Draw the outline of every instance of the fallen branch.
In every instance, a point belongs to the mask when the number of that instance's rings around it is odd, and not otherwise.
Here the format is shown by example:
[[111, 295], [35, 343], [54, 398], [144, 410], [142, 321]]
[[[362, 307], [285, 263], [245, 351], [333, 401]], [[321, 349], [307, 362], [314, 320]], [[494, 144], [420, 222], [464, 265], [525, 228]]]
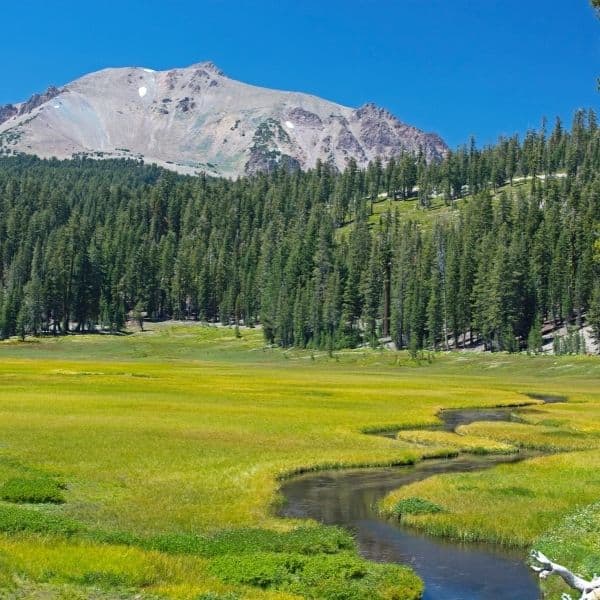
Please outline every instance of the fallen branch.
[[[542, 553], [533, 549], [531, 556], [538, 564], [531, 567], [534, 571], [538, 573], [541, 579], [545, 579], [552, 574], [558, 575], [572, 588], [582, 593], [579, 600], [600, 600], [600, 578], [596, 574], [590, 582], [575, 574], [564, 566], [553, 562]], [[572, 600], [570, 595], [566, 594], [562, 594], [562, 600]]]

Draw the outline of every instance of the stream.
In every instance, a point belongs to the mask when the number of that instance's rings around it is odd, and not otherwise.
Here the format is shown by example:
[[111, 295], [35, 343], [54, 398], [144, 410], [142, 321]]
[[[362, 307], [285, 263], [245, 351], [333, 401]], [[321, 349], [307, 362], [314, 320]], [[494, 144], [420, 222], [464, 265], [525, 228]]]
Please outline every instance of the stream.
[[[426, 460], [412, 466], [323, 471], [297, 476], [284, 483], [281, 490], [286, 501], [279, 515], [294, 518], [309, 518], [325, 524], [343, 526], [354, 533], [361, 556], [373, 561], [408, 564], [426, 584], [423, 600], [539, 600], [540, 592], [537, 579], [525, 563], [525, 551], [508, 549], [494, 544], [463, 543], [431, 536], [380, 517], [376, 509], [378, 501], [391, 491], [438, 474], [475, 471], [491, 468], [498, 464], [517, 462], [540, 454], [522, 452], [511, 455], [492, 455], [478, 456], [461, 454], [458, 458]], [[444, 410], [438, 413], [443, 425], [432, 428], [453, 431], [460, 425], [481, 421], [510, 421], [519, 420], [514, 407], [485, 409], [458, 409]], [[549, 403], [564, 401], [563, 397], [531, 396]], [[395, 438], [396, 431], [379, 434]]]

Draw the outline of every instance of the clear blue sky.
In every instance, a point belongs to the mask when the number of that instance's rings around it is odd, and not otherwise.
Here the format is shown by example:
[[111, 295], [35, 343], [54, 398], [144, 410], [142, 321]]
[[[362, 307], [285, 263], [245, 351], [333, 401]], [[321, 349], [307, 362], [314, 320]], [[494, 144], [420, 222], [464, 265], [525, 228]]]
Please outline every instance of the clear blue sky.
[[519, 132], [538, 125], [542, 114], [551, 119], [558, 114], [568, 122], [576, 107], [598, 107], [600, 98], [594, 82], [600, 73], [600, 21], [596, 20], [586, 0], [279, 0], [184, 0], [105, 0], [99, 1], [23, 0], [1, 4], [2, 28], [0, 35], [0, 103], [21, 100], [51, 84], [64, 84], [88, 72], [106, 67], [137, 65], [161, 70], [211, 59], [231, 77], [267, 87], [305, 91], [354, 107], [370, 100], [386, 108], [407, 122], [440, 134], [453, 146], [466, 141], [472, 133], [481, 142], [491, 142], [500, 134]]

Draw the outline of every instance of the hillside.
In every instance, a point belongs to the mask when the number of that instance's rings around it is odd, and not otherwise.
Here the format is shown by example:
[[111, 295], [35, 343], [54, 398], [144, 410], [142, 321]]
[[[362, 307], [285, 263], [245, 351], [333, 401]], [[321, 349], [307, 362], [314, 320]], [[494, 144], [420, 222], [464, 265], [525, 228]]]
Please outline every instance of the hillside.
[[[581, 325], [591, 326], [591, 337], [600, 333], [598, 149], [599, 132], [593, 116], [578, 113], [571, 133], [556, 129], [549, 137], [533, 132], [521, 143], [513, 139], [482, 150], [448, 152], [442, 161], [430, 163], [407, 154], [384, 165], [376, 160], [363, 170], [351, 165], [342, 172], [326, 164], [304, 172], [277, 171], [238, 179], [186, 177], [132, 161], [96, 160], [44, 161], [31, 156], [0, 157], [0, 337], [121, 329], [127, 319], [143, 313], [151, 319], [195, 319], [232, 324], [261, 324], [266, 340], [272, 344], [330, 350], [376, 343], [383, 338], [409, 350], [464, 348], [539, 352], [556, 339], [557, 353], [582, 353]], [[585, 350], [596, 350], [587, 337]]]

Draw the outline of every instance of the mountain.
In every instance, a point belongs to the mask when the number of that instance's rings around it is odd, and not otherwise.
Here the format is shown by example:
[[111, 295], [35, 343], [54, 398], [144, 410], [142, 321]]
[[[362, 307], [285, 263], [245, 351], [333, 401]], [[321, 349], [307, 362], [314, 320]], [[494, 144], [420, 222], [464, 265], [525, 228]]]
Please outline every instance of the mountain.
[[320, 159], [343, 169], [349, 159], [354, 158], [360, 167], [378, 156], [386, 160], [404, 150], [415, 153], [421, 149], [428, 161], [441, 158], [448, 148], [438, 135], [424, 132], [402, 122], [390, 113], [372, 104], [353, 109], [304, 93], [278, 91], [246, 84], [231, 79], [212, 63], [204, 62], [185, 68], [159, 72], [144, 68], [107, 69], [87, 75], [61, 88], [51, 87], [44, 94], [32, 96], [27, 102], [0, 106], [0, 153], [22, 152], [47, 157], [69, 158], [80, 155], [107, 158], [127, 157], [144, 159], [184, 173], [204, 172], [231, 177], [271, 170], [280, 163], [292, 168], [310, 168]]

